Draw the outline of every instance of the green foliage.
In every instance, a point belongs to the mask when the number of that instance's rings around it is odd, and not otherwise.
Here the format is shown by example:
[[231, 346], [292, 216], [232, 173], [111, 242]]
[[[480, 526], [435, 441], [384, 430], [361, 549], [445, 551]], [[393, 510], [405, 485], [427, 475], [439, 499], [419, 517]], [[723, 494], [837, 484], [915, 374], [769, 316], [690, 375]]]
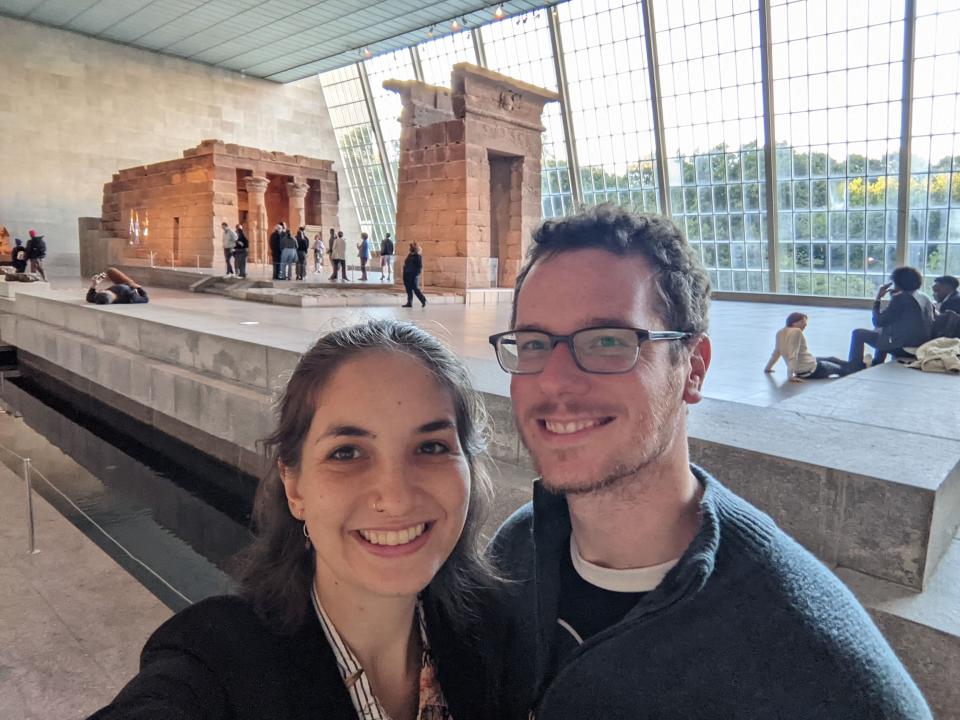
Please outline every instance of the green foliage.
[[[843, 158], [782, 144], [777, 147], [777, 190], [781, 283], [785, 292], [861, 297], [871, 296], [887, 277], [895, 261], [896, 210], [899, 202], [898, 154], [869, 157], [855, 153]], [[754, 142], [735, 149], [722, 144], [703, 152], [672, 159], [677, 172], [670, 190], [671, 212], [715, 280], [717, 287], [750, 291], [762, 291], [766, 249], [764, 153]], [[910, 243], [927, 254], [910, 258], [928, 274], [946, 272], [948, 235], [960, 238], [960, 227], [948, 227], [952, 213], [954, 226], [960, 213], [960, 170], [960, 156], [946, 157], [928, 165], [929, 171], [910, 176]], [[652, 161], [628, 165], [625, 174], [602, 167], [581, 168], [581, 181], [585, 203], [618, 202], [644, 212], [657, 212], [656, 175]], [[550, 184], [544, 179], [544, 207], [548, 207], [547, 193], [570, 194], [566, 162], [551, 160], [544, 163], [544, 176], [551, 172], [568, 181]], [[960, 256], [951, 240], [951, 259]], [[914, 168], [922, 166], [922, 160], [913, 159]]]

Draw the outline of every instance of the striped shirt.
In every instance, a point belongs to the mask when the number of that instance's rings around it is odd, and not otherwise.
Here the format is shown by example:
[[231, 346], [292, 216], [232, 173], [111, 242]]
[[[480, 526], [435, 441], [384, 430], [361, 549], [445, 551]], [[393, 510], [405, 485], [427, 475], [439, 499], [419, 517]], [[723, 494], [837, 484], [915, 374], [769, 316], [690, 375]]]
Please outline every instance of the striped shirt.
[[[391, 720], [372, 691], [368, 678], [356, 657], [344, 642], [320, 603], [315, 585], [311, 586], [311, 596], [316, 613], [327, 640], [334, 653], [339, 670], [360, 720]], [[419, 682], [419, 692], [417, 720], [452, 720], [436, 676], [435, 666], [429, 647], [422, 604], [418, 601], [417, 616], [423, 649]]]

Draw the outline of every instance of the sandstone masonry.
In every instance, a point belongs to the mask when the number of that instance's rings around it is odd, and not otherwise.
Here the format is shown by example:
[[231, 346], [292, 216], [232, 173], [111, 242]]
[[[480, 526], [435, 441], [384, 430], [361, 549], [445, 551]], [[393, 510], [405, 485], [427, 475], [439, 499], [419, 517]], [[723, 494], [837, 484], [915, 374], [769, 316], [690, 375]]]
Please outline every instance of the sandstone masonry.
[[423, 285], [462, 288], [513, 286], [530, 234], [541, 218], [540, 164], [543, 128], [540, 117], [545, 103], [558, 100], [557, 93], [463, 62], [452, 69], [452, 90], [415, 81], [386, 81], [383, 86], [400, 94], [403, 102], [397, 204], [398, 263], [402, 264], [408, 241], [421, 244], [424, 260]]
[[267, 255], [267, 239], [273, 226], [282, 219], [295, 231], [299, 225], [338, 227], [339, 191], [337, 173], [332, 170], [332, 161], [270, 151], [212, 140], [204, 140], [196, 147], [184, 151], [182, 158], [119, 170], [103, 188], [102, 231], [109, 236], [129, 238], [124, 254], [129, 258], [145, 258], [151, 255], [161, 264], [211, 267], [220, 256], [221, 223], [243, 224], [250, 243], [250, 262], [259, 262]]

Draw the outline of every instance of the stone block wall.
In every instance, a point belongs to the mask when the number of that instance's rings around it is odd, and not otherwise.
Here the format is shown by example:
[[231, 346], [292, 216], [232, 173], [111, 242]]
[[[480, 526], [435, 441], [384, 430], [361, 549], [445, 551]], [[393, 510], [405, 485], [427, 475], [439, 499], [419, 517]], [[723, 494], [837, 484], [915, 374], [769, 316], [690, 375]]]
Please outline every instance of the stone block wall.
[[[46, 235], [49, 249], [48, 268], [63, 273], [79, 270], [78, 217], [100, 216], [104, 183], [118, 170], [180, 157], [182, 149], [195, 146], [203, 138], [220, 138], [229, 143], [319, 158], [339, 158], [338, 147], [318, 78], [283, 85], [5, 17], [0, 19], [0, 151], [5, 170], [0, 175], [0, 220], [16, 237], [25, 237], [31, 227]], [[342, 193], [337, 223], [349, 237], [358, 237], [360, 230], [350, 193]]]
[[[557, 98], [554, 93], [466, 63], [454, 66], [452, 90], [416, 82], [387, 81], [384, 86], [400, 94], [404, 104], [401, 120], [397, 230], [399, 264], [406, 255], [406, 241], [421, 244], [424, 258], [423, 285], [440, 287], [483, 288], [493, 285], [512, 286], [521, 265], [527, 239], [541, 218], [540, 198], [541, 114], [544, 104]], [[506, 221], [494, 227], [491, 217], [491, 162], [507, 162], [510, 166]]]
[[[199, 264], [208, 267], [213, 256], [215, 232], [214, 197], [214, 169], [210, 155], [176, 159], [152, 165], [123, 169], [113, 175], [113, 180], [104, 185], [102, 209], [103, 230], [117, 237], [127, 237], [131, 210], [149, 212], [149, 234], [143, 241], [143, 250], [158, 250], [157, 262], [171, 264], [175, 217], [179, 220], [179, 260], [199, 258]], [[235, 208], [232, 221], [236, 222]]]
[[143, 234], [134, 246], [132, 237], [126, 254], [133, 259], [152, 257], [160, 264], [210, 267], [220, 261], [221, 223], [226, 222], [232, 227], [242, 220], [247, 226], [251, 262], [259, 262], [266, 251], [266, 240], [273, 225], [283, 220], [295, 229], [301, 225], [323, 223], [338, 228], [339, 187], [332, 161], [266, 150], [210, 139], [184, 151], [181, 158], [120, 170], [104, 188], [102, 211], [103, 231], [119, 238], [129, 238], [131, 218], [135, 215], [142, 224], [149, 218], [149, 234]]

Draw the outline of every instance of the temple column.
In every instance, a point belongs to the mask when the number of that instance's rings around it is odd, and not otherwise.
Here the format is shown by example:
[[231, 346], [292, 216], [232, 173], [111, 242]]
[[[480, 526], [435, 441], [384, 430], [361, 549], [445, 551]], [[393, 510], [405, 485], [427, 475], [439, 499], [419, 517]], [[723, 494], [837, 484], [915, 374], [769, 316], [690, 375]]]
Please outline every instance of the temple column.
[[269, 182], [265, 177], [255, 176], [249, 176], [244, 178], [248, 195], [248, 239], [250, 243], [249, 260], [251, 264], [264, 262], [267, 236], [267, 216], [265, 204], [265, 195]]
[[305, 225], [305, 200], [309, 185], [307, 183], [299, 182], [288, 182], [287, 186], [289, 202], [289, 210], [288, 214], [289, 222], [289, 227], [292, 234], [296, 234], [299, 227]]

